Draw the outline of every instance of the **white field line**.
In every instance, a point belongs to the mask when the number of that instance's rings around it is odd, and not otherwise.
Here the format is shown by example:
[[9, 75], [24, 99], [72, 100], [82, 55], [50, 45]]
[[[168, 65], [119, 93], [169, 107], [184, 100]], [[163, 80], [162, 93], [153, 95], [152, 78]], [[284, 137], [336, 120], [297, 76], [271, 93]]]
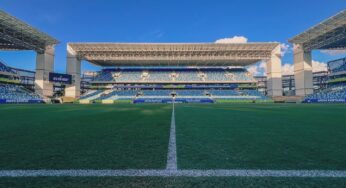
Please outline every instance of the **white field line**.
[[177, 170], [177, 159], [176, 142], [176, 133], [175, 116], [175, 110], [174, 103], [173, 101], [172, 113], [171, 124], [169, 141], [167, 157], [167, 163], [166, 170]]
[[331, 177], [346, 178], [346, 171], [317, 170], [138, 170], [134, 169], [120, 170], [76, 170], [70, 169], [72, 170], [0, 170], [0, 177], [63, 177], [61, 176], [70, 177], [114, 177], [118, 176], [129, 177]]

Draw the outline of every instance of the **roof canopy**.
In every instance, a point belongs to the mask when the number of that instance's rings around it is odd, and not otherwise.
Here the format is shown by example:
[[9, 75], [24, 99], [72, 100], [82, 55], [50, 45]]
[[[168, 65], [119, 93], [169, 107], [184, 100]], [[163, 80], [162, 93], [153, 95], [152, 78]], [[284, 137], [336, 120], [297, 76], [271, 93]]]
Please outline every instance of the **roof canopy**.
[[46, 46], [53, 45], [59, 43], [57, 40], [42, 32], [21, 21], [14, 17], [8, 14], [1, 10], [0, 11], [0, 50], [34, 50], [40, 53], [44, 52]]
[[302, 33], [296, 36], [288, 41], [295, 44], [302, 44], [304, 49], [310, 51], [314, 49], [342, 49], [346, 48], [346, 9], [336, 15], [324, 21]]
[[68, 43], [68, 49], [71, 50], [81, 60], [85, 60], [100, 66], [245, 66], [263, 60], [271, 59], [272, 50], [281, 44], [277, 43], [256, 43], [234, 44], [199, 43]]

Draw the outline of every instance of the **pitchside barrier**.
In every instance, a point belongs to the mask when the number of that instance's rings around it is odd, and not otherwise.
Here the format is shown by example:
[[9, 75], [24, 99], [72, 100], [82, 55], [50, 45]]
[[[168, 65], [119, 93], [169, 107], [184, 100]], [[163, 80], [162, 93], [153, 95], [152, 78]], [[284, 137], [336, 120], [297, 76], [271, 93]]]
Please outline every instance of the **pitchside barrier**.
[[79, 100], [79, 104], [90, 104], [90, 100]]
[[174, 100], [174, 103], [213, 103], [215, 102], [211, 99], [136, 99], [132, 102], [135, 104], [142, 103], [173, 103]]
[[4, 99], [0, 99], [0, 104], [35, 104], [44, 103], [44, 101], [42, 100], [14, 100]]
[[100, 103], [105, 104], [114, 104], [114, 100], [102, 100], [102, 102]]
[[305, 103], [346, 103], [346, 99], [330, 99], [326, 100], [316, 99], [306, 99], [302, 102]]

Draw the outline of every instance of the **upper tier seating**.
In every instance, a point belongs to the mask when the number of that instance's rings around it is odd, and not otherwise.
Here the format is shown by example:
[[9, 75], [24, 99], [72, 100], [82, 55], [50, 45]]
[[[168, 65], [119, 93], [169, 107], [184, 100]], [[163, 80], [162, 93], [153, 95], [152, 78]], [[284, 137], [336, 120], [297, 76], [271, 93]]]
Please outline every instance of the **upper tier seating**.
[[252, 75], [244, 69], [238, 69], [234, 70], [226, 69], [228, 70], [220, 69], [214, 69], [200, 70], [196, 69], [188, 70], [167, 70], [130, 70], [104, 70], [99, 73], [94, 79], [94, 81], [104, 81], [127, 82], [230, 82], [228, 81], [237, 82], [250, 82], [254, 81]]
[[206, 79], [204, 80], [209, 81], [231, 81], [233, 80], [227, 77], [226, 76], [226, 72], [224, 71], [204, 71], [203, 73], [207, 74], [206, 75]]
[[112, 72], [108, 71], [101, 71], [103, 72], [99, 72], [101, 73], [97, 75], [94, 79], [96, 81], [114, 81], [112, 76]]
[[13, 69], [7, 66], [0, 60], [0, 72], [5, 72], [14, 74], [16, 73], [12, 70]]
[[174, 72], [170, 71], [149, 71], [149, 75], [147, 81], [162, 82], [171, 82], [173, 79], [169, 76]]
[[176, 81], [202, 81], [202, 79], [198, 76], [198, 72], [196, 71], [175, 71], [175, 72], [177, 75]]
[[129, 81], [132, 82], [141, 81], [141, 79], [142, 71], [123, 71], [117, 74], [120, 74], [117, 76], [118, 75], [113, 75], [113, 80], [117, 82], [125, 82]]
[[231, 74], [232, 74], [233, 80], [236, 81], [252, 81], [254, 80], [252, 76], [249, 72], [245, 71], [233, 71], [231, 72], [229, 71], [226, 73]]
[[345, 63], [343, 63], [336, 68], [330, 69], [331, 73], [336, 73], [346, 71], [346, 63], [345, 62], [346, 60], [342, 61]]

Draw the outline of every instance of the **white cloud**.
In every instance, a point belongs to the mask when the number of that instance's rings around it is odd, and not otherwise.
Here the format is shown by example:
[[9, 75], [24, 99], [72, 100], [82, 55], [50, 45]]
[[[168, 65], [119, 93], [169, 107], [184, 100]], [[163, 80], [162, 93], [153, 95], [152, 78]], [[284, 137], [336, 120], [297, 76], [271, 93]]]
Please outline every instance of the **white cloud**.
[[313, 72], [326, 71], [328, 70], [327, 65], [326, 63], [321, 62], [312, 60], [312, 64]]
[[227, 38], [219, 39], [214, 42], [216, 43], [247, 43], [248, 41], [248, 39], [246, 37], [242, 36], [233, 36], [235, 37]]
[[293, 50], [292, 49], [289, 44], [283, 43], [281, 43], [281, 56], [283, 56], [287, 53], [289, 53]]
[[267, 69], [266, 64], [266, 63], [262, 61], [262, 62], [259, 63], [259, 68], [265, 70], [266, 72], [266, 67]]
[[[216, 43], [246, 43], [248, 42], [248, 38], [247, 38], [243, 36], [233, 36], [235, 37], [225, 38], [219, 39], [214, 42]], [[289, 44], [283, 43], [281, 43], [281, 56], [283, 56], [287, 53], [288, 53], [292, 52], [292, 48]]]
[[[267, 68], [266, 67], [266, 63], [263, 61], [247, 67], [247, 70], [252, 74], [255, 76], [265, 76]], [[312, 59], [312, 64], [313, 72], [327, 71], [327, 64], [325, 63], [313, 60]], [[293, 75], [294, 73], [294, 65], [292, 64], [287, 63], [282, 65], [282, 75]]]
[[[225, 38], [219, 39], [214, 42], [217, 43], [242, 43], [240, 44], [246, 43], [248, 42], [248, 38], [247, 38], [243, 36], [233, 36], [235, 37]], [[281, 43], [281, 56], [283, 56], [287, 53], [288, 53], [292, 52], [292, 48], [289, 44], [283, 43]]]
[[259, 62], [255, 64], [248, 67], [247, 68], [247, 69], [252, 75], [257, 76], [265, 76], [266, 74], [266, 63], [262, 61], [260, 62]]
[[258, 72], [258, 67], [256, 66], [251, 66], [247, 68], [247, 71], [251, 73], [253, 75], [258, 75], [259, 71]]
[[341, 55], [346, 54], [346, 50], [321, 50], [321, 52], [332, 56]]
[[[326, 63], [321, 62], [313, 60], [312, 61], [312, 66], [313, 72], [327, 71], [328, 70], [327, 65]], [[282, 75], [290, 75], [294, 74], [294, 65], [292, 64], [283, 64], [282, 67]]]

